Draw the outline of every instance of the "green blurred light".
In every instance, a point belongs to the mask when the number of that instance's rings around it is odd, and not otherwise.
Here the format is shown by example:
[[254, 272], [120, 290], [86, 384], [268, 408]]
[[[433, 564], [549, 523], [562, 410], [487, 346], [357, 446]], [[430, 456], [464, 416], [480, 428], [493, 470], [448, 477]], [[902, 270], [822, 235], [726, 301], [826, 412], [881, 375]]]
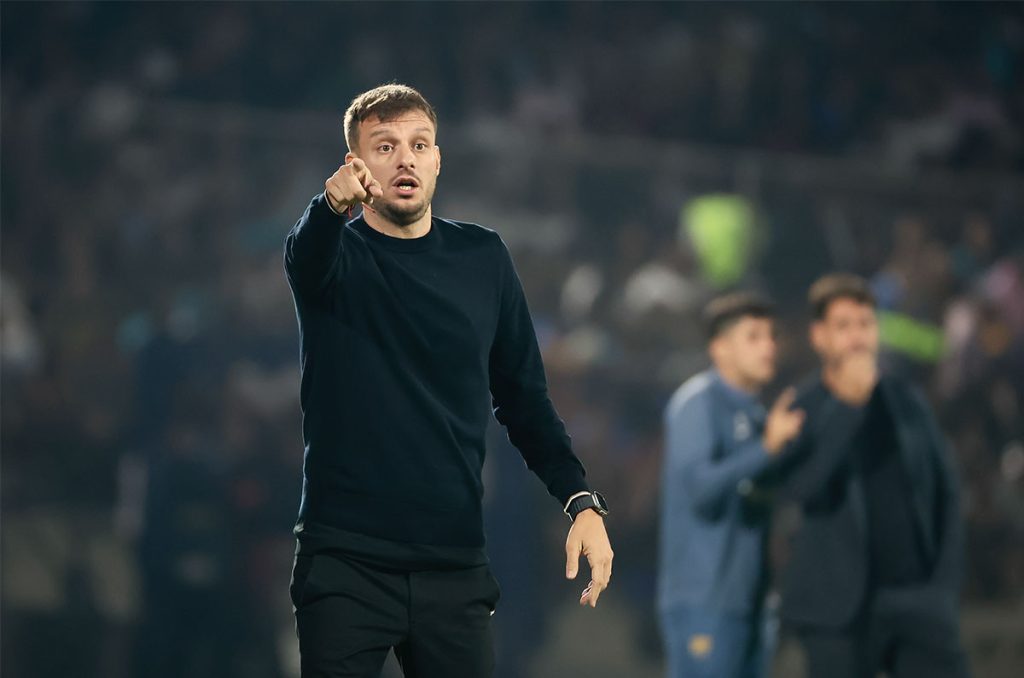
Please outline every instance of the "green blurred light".
[[683, 207], [680, 216], [680, 235], [688, 238], [699, 260], [703, 277], [712, 286], [717, 289], [727, 288], [743, 279], [753, 249], [755, 222], [754, 210], [749, 201], [740, 196], [727, 194], [710, 194], [689, 200]]
[[945, 339], [941, 328], [936, 325], [920, 321], [904, 314], [883, 310], [878, 312], [879, 327], [881, 344], [885, 347], [923, 362], [938, 362], [945, 353]]

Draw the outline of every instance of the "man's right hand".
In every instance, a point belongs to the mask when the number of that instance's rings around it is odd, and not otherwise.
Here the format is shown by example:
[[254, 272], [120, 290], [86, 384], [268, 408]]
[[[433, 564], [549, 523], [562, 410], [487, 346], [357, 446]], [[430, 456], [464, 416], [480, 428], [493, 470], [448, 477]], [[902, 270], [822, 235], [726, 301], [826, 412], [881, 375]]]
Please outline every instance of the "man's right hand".
[[878, 381], [878, 368], [876, 356], [869, 351], [856, 351], [845, 355], [831, 372], [826, 384], [834, 396], [845, 403], [855, 407], [861, 407], [867, 403]]
[[350, 162], [340, 167], [325, 183], [325, 196], [331, 209], [339, 214], [358, 204], [363, 203], [370, 205], [375, 197], [381, 197], [383, 192], [379, 182], [375, 180], [364, 162], [358, 158], [353, 158]]
[[803, 410], [791, 410], [796, 394], [795, 389], [787, 388], [777, 399], [768, 413], [766, 420], [762, 443], [766, 451], [772, 455], [777, 454], [782, 448], [799, 434], [805, 419], [805, 414]]

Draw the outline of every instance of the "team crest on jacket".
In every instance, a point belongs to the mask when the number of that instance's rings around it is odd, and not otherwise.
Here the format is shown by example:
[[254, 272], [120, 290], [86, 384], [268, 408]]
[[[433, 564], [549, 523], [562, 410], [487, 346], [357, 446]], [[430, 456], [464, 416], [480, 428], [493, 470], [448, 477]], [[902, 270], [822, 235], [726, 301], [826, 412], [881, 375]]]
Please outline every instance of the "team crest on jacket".
[[688, 649], [691, 655], [698, 659], [705, 659], [710, 655], [713, 649], [713, 636], [706, 634], [696, 634], [690, 637], [688, 644]]

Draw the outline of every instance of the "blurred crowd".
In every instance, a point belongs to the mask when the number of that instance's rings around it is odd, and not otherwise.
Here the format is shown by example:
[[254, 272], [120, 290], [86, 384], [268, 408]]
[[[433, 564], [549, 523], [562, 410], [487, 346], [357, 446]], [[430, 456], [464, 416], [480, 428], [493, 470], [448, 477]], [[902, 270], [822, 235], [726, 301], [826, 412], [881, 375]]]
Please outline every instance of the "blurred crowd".
[[[799, 3], [782, 9], [759, 3], [507, 3], [411, 2], [393, 6], [371, 3], [207, 3], [182, 12], [171, 4], [157, 6], [80, 3], [9, 10], [26, 30], [10, 31], [4, 49], [10, 93], [54, 84], [54, 96], [72, 96], [95, 90], [289, 109], [344, 110], [352, 93], [401, 76], [414, 77], [450, 124], [479, 125], [510, 117], [538, 132], [618, 134], [795, 151], [866, 155], [893, 163], [980, 168], [1022, 169], [1024, 96], [1021, 92], [1024, 17], [1015, 3]], [[31, 48], [42, 33], [62, 37], [42, 53]]]
[[[653, 597], [662, 408], [677, 384], [706, 365], [699, 309], [718, 290], [749, 285], [769, 291], [781, 305], [782, 384], [798, 382], [814, 366], [806, 340], [805, 287], [819, 274], [837, 267], [869, 276], [881, 301], [887, 368], [909, 374], [932, 398], [960, 461], [968, 526], [968, 606], [1024, 601], [1024, 209], [1024, 96], [1024, 17], [1015, 5], [678, 5], [665, 3], [363, 4], [9, 4], [3, 7], [2, 326], [2, 673], [41, 676], [286, 676], [293, 670], [295, 647], [287, 589], [301, 472], [297, 331], [281, 263], [283, 236], [344, 155], [342, 134], [324, 135], [356, 92], [394, 78], [419, 87], [440, 111], [443, 166], [434, 212], [498, 229], [513, 251], [533, 312], [555, 403], [593, 480], [613, 501], [612, 538], [617, 552], [614, 588], [641, 655], [657, 655]], [[499, 676], [526, 675], [561, 595], [559, 561], [566, 523], [496, 429], [487, 470], [489, 548], [509, 603], [499, 621]], [[772, 177], [773, 163], [793, 154], [872, 160], [878, 167], [1001, 179], [981, 193], [881, 191]], [[689, 146], [764, 150], [753, 186], [743, 166], [714, 178], [686, 159]], [[631, 158], [609, 157], [608, 138], [642, 149]], [[197, 125], [173, 123], [185, 101]]]

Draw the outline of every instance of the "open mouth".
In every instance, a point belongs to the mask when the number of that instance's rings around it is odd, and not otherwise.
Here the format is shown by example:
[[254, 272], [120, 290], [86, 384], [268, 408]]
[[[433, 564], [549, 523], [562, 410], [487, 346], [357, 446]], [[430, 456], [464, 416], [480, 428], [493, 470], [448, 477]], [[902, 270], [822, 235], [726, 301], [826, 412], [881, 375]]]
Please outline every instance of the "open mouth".
[[412, 194], [419, 186], [418, 180], [410, 176], [400, 176], [391, 184], [397, 189], [400, 194]]

